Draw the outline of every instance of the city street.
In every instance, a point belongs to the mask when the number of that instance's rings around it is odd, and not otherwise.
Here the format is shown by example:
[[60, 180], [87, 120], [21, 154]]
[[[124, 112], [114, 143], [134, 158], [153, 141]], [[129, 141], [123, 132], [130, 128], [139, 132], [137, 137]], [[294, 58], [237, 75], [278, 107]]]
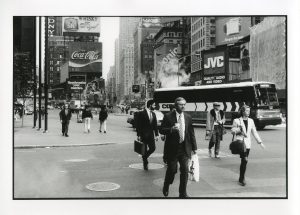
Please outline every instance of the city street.
[[[20, 121], [15, 122], [14, 137], [14, 198], [163, 198], [162, 187], [166, 168], [162, 161], [163, 144], [161, 140], [156, 144], [157, 148], [155, 152], [149, 159], [149, 172], [142, 169], [142, 159], [133, 150], [133, 142], [136, 137], [135, 131], [126, 121], [128, 116], [120, 114], [109, 114], [107, 125], [107, 134], [98, 132], [99, 127], [98, 116], [95, 116], [91, 123], [91, 134], [84, 133], [84, 124], [76, 122], [76, 115], [73, 115], [69, 130], [69, 137], [62, 137], [58, 114], [58, 110], [49, 110], [49, 128], [47, 134], [32, 128], [32, 116], [24, 116], [24, 124], [23, 128]], [[231, 154], [228, 148], [232, 137], [228, 132], [221, 143], [221, 159], [217, 159], [208, 157], [207, 149], [208, 141], [204, 140], [205, 127], [195, 127], [195, 131], [198, 148], [198, 153], [200, 164], [200, 182], [188, 182], [188, 194], [194, 198], [229, 198], [286, 197], [286, 126], [269, 126], [259, 133], [266, 147], [265, 151], [261, 149], [253, 139], [246, 175], [247, 184], [244, 188], [237, 184], [239, 170], [240, 158]], [[107, 190], [115, 184], [117, 189], [105, 192], [98, 192], [88, 189], [87, 185], [99, 182], [108, 182], [113, 184], [106, 184]], [[174, 184], [170, 188], [169, 198], [178, 197], [179, 173], [177, 173]]]

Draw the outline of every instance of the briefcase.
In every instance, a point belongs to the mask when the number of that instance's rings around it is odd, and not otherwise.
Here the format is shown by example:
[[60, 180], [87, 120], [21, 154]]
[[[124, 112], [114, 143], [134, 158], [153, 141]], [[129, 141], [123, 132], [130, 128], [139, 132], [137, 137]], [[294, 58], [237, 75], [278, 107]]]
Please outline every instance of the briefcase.
[[144, 143], [140, 141], [136, 140], [134, 142], [134, 151], [139, 154], [143, 156], [144, 154], [145, 156], [146, 147]]

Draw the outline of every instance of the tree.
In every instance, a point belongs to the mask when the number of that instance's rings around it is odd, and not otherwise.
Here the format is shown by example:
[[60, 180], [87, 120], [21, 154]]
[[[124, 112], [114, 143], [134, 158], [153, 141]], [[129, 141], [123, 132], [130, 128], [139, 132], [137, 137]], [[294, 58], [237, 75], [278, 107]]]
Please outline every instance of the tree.
[[[22, 106], [23, 104], [22, 111], [22, 115], [24, 115], [24, 109], [26, 100], [29, 98], [32, 91], [33, 86], [32, 79], [33, 73], [32, 71], [34, 68], [30, 59], [30, 53], [28, 52], [18, 52], [14, 54], [13, 66], [14, 82], [14, 100], [15, 102], [18, 98], [22, 99]], [[23, 116], [22, 118], [22, 127], [23, 125]]]

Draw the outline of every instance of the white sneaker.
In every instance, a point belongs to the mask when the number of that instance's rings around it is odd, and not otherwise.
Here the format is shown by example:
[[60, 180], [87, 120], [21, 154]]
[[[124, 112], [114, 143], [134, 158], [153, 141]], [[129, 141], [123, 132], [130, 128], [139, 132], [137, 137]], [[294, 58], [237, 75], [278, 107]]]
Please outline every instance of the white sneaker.
[[209, 155], [209, 157], [212, 157], [212, 152], [210, 148], [208, 153]]

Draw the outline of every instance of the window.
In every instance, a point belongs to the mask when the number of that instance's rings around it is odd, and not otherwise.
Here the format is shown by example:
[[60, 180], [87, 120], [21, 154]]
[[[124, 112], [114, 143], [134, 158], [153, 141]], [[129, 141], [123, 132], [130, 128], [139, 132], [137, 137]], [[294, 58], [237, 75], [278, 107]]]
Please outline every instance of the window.
[[61, 68], [57, 67], [57, 71], [60, 71], [60, 69]]
[[50, 71], [53, 71], [53, 67], [50, 67]]
[[53, 61], [51, 59], [50, 64], [51, 65], [53, 65]]

